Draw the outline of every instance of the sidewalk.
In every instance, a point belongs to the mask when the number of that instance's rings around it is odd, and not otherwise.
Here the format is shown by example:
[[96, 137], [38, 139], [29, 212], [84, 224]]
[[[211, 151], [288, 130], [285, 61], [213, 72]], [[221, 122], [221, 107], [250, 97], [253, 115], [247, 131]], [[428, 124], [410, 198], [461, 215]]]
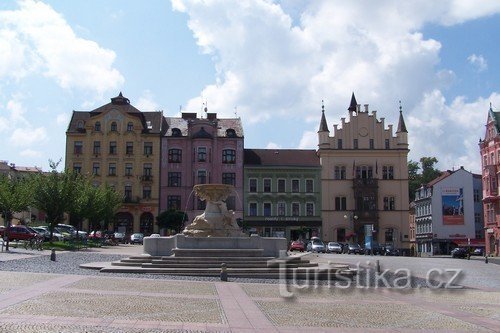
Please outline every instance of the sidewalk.
[[[121, 332], [125, 333], [166, 332], [423, 332], [431, 331], [448, 332], [498, 332], [500, 325], [500, 292], [468, 289], [434, 290], [422, 288], [402, 291], [388, 288], [362, 289], [358, 288], [342, 289], [337, 286], [324, 286], [300, 284], [254, 283], [211, 281], [169, 280], [167, 276], [154, 279], [121, 277], [108, 274], [91, 276], [0, 271], [0, 332]], [[83, 250], [115, 254], [133, 255], [142, 253], [142, 246], [120, 245], [121, 246]], [[43, 254], [37, 251], [27, 251], [23, 249], [14, 249], [9, 253], [0, 253], [0, 261]]]

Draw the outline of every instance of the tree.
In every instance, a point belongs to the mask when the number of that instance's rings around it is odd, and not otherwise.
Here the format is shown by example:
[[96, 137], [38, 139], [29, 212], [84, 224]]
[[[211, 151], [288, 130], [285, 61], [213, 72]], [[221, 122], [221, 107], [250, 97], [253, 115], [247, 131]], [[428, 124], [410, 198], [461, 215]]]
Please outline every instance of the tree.
[[187, 220], [186, 214], [182, 211], [177, 210], [173, 209], [168, 210], [163, 212], [158, 215], [156, 219], [158, 224], [160, 228], [170, 229], [175, 231], [176, 233], [180, 233], [185, 221]]
[[118, 193], [113, 188], [106, 184], [98, 190], [98, 200], [100, 207], [99, 211], [98, 211], [100, 219], [103, 221], [103, 225], [105, 229], [108, 229], [109, 225], [114, 219], [118, 209], [121, 205], [123, 200], [122, 196]]
[[[423, 157], [419, 159], [421, 163], [410, 160], [408, 163], [409, 183], [409, 197], [412, 202], [415, 198], [415, 192], [424, 184], [428, 183], [439, 176], [441, 173], [441, 171], [433, 167], [439, 161], [434, 157]], [[421, 168], [422, 172], [418, 173]]]
[[441, 174], [440, 170], [434, 168], [434, 164], [435, 164], [439, 161], [434, 157], [421, 157], [420, 161], [422, 168], [422, 183], [425, 184], [429, 183], [431, 181], [436, 178]]
[[420, 168], [419, 163], [415, 161], [410, 160], [408, 163], [409, 185], [409, 194], [410, 202], [414, 200], [415, 198], [415, 194], [416, 190], [422, 185], [421, 176], [418, 172]]
[[4, 219], [6, 230], [5, 229], [6, 243], [6, 250], [9, 251], [9, 243], [8, 234], [14, 213], [26, 210], [31, 203], [31, 183], [29, 179], [24, 178], [18, 179], [13, 177], [2, 175], [0, 178], [0, 210]]

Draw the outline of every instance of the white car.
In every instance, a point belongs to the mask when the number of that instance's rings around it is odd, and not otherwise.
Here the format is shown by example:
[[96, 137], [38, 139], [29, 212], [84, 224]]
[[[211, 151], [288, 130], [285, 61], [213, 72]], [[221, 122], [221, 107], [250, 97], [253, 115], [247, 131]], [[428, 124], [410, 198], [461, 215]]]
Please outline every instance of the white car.
[[[65, 240], [65, 236], [61, 233], [57, 232], [57, 231], [55, 228], [52, 235], [52, 240], [55, 241], [63, 241]], [[48, 226], [41, 226], [37, 228], [39, 228], [45, 229], [50, 235], [50, 230]]]

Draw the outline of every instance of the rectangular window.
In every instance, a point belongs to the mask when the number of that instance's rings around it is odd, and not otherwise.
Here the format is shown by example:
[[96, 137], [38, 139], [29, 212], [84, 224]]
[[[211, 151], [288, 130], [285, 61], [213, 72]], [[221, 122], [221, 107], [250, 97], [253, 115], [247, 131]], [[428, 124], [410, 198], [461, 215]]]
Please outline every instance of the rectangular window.
[[82, 167], [80, 163], [74, 163], [73, 166], [73, 171], [76, 173], [80, 174], [81, 172]]
[[342, 140], [343, 139], [338, 139], [337, 142], [337, 149], [343, 149]]
[[75, 141], [74, 144], [74, 154], [75, 154], [79, 155], [83, 153], [83, 142], [81, 141]]
[[306, 204], [306, 216], [314, 216], [314, 203], [309, 202], [307, 203]]
[[249, 181], [249, 192], [254, 193], [258, 192], [257, 191], [257, 179], [253, 178], [250, 178]]
[[108, 171], [109, 176], [116, 176], [116, 163], [109, 163]]
[[300, 214], [300, 206], [298, 202], [293, 202], [292, 205], [292, 216], [299, 216]]
[[277, 215], [280, 216], [285, 216], [286, 214], [286, 203], [284, 202], [278, 202], [277, 205]]
[[94, 155], [100, 155], [101, 151], [101, 148], [100, 141], [94, 141], [93, 152]]
[[347, 210], [346, 199], [347, 198], [342, 196], [340, 197], [335, 197], [335, 210], [339, 211], [343, 211]]
[[143, 189], [143, 199], [151, 199], [151, 187], [149, 186], [144, 186]]
[[198, 162], [205, 162], [207, 157], [207, 148], [205, 147], [198, 147], [197, 150]]
[[175, 195], [171, 195], [167, 196], [167, 209], [179, 210], [182, 209], [181, 206], [181, 196]]
[[232, 164], [236, 163], [236, 151], [232, 149], [224, 149], [222, 152], [222, 163], [228, 164]]
[[278, 179], [278, 186], [277, 184], [278, 188], [277, 189], [278, 193], [285, 193], [286, 191], [286, 180], [284, 179]]
[[97, 163], [93, 163], [93, 175], [99, 175], [100, 173], [99, 168], [100, 170], [100, 163], [96, 162]]
[[253, 202], [249, 203], [249, 216], [257, 216], [257, 203]]
[[132, 198], [132, 186], [130, 185], [125, 185], [124, 198], [126, 202], [131, 202]]
[[126, 154], [128, 155], [132, 155], [133, 153], [133, 142], [126, 142]]
[[272, 192], [271, 191], [271, 187], [272, 187], [271, 183], [271, 179], [269, 178], [264, 178], [263, 181], [263, 192], [268, 193]]
[[168, 161], [171, 163], [181, 163], [182, 161], [182, 150], [173, 148], [174, 149], [169, 149], [168, 154]]
[[382, 172], [383, 176], [382, 178], [386, 180], [390, 179], [394, 179], [394, 170], [393, 166], [384, 166], [382, 168]]
[[354, 139], [353, 142], [353, 147], [354, 149], [358, 149], [358, 139]]
[[168, 187], [180, 187], [181, 185], [181, 172], [168, 172]]
[[133, 168], [132, 163], [126, 163], [125, 166], [125, 176], [132, 176], [132, 174]]
[[374, 149], [374, 139], [369, 139], [369, 147], [370, 149]]
[[198, 182], [198, 184], [205, 184], [207, 181], [207, 174], [205, 170], [199, 170], [197, 174]]
[[292, 179], [292, 193], [296, 193], [300, 192], [300, 186], [299, 179]]
[[314, 191], [314, 183], [312, 179], [306, 179], [306, 193], [313, 193]]
[[334, 171], [334, 179], [338, 180], [342, 180], [346, 179], [346, 167], [344, 166], [335, 166]]
[[229, 196], [226, 200], [226, 206], [228, 210], [236, 210], [236, 200], [235, 196]]
[[481, 195], [479, 189], [474, 189], [473, 192], [474, 202], [480, 202], [481, 200]]
[[224, 184], [236, 186], [236, 174], [234, 173], [222, 173], [222, 183]]
[[266, 216], [271, 216], [271, 213], [272, 207], [271, 203], [267, 202], [266, 201], [263, 205], [263, 215]]
[[373, 167], [371, 166], [356, 166], [356, 178], [359, 179], [372, 179], [373, 177]]
[[384, 197], [384, 210], [388, 211], [392, 211], [395, 210], [395, 197], [391, 197], [393, 196], [389, 197]]
[[153, 154], [153, 143], [151, 142], [144, 142], [144, 147], [143, 145], [144, 151], [144, 155], [148, 156]]
[[385, 149], [390, 149], [390, 140], [389, 139], [385, 139]]
[[116, 155], [117, 153], [117, 145], [116, 141], [111, 141], [109, 144], [109, 154], [112, 155]]
[[143, 180], [146, 181], [151, 181], [152, 179], [152, 164], [150, 163], [145, 163], [143, 166]]

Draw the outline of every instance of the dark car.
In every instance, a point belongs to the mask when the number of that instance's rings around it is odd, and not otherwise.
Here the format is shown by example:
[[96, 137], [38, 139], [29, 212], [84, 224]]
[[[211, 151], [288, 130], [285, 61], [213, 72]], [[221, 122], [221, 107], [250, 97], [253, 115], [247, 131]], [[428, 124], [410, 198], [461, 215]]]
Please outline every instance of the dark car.
[[466, 258], [468, 253], [468, 252], [466, 248], [456, 248], [452, 250], [451, 253], [452, 258]]
[[362, 253], [362, 249], [360, 245], [358, 244], [354, 244], [354, 243], [352, 244], [348, 244], [347, 247], [346, 252], [349, 254], [353, 253], [354, 254], [360, 254]]
[[386, 245], [384, 249], [384, 255], [391, 256], [398, 256], [399, 254], [399, 250], [397, 249], [392, 245]]
[[292, 241], [289, 248], [289, 251], [297, 251], [304, 252], [305, 248], [305, 246], [303, 242], [299, 240], [295, 240], [297, 241]]

